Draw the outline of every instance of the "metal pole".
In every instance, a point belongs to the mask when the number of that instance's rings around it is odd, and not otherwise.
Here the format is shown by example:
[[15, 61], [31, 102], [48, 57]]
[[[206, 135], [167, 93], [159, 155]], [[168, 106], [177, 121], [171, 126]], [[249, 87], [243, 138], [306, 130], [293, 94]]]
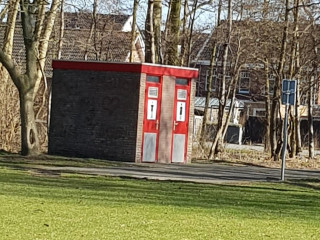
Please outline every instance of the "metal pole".
[[283, 130], [283, 145], [281, 155], [282, 162], [281, 167], [281, 181], [284, 181], [285, 179], [285, 159], [287, 144], [287, 131], [288, 113], [289, 104], [290, 88], [290, 81], [288, 81], [287, 84], [287, 90], [285, 93], [286, 95], [285, 116]]
[[289, 105], [287, 102], [285, 109], [285, 117], [284, 121], [283, 134], [284, 138], [281, 156], [282, 160], [281, 169], [281, 181], [284, 181], [285, 179], [285, 159], [287, 144], [287, 129], [288, 115], [288, 111]]

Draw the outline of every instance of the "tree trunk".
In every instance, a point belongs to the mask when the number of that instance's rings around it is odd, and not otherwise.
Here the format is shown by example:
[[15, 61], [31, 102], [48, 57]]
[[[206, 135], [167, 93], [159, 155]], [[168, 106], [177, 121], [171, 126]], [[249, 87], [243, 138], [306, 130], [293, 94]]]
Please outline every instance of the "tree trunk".
[[210, 159], [216, 154], [222, 151], [223, 143], [222, 134], [223, 136], [223, 122], [225, 119], [226, 95], [226, 83], [227, 65], [229, 48], [231, 39], [232, 21], [232, 0], [228, 0], [228, 27], [227, 31], [226, 42], [224, 45], [223, 63], [222, 72], [222, 78], [221, 85], [219, 91], [219, 102], [218, 119], [217, 132], [216, 134], [209, 153], [209, 159]]
[[[186, 66], [188, 66], [189, 68], [190, 64], [191, 50], [193, 44], [192, 41], [193, 32], [195, 20], [196, 14], [196, 12], [198, 8], [198, 0], [195, 0], [194, 2], [193, 13], [192, 17], [190, 19], [189, 34], [187, 42], [187, 46], [186, 61]], [[219, 20], [218, 21], [219, 23]]]
[[301, 131], [300, 133], [300, 122], [301, 124], [300, 117], [299, 109], [300, 103], [300, 76], [297, 80], [296, 93], [296, 102], [294, 107], [295, 109], [295, 134], [294, 132], [296, 139], [296, 155], [302, 152]]
[[282, 143], [282, 139], [281, 137], [277, 143], [277, 131], [279, 127], [277, 122], [278, 114], [280, 111], [281, 80], [282, 80], [284, 66], [286, 53], [288, 36], [289, 18], [289, 0], [285, 0], [285, 17], [283, 33], [281, 44], [281, 48], [278, 66], [277, 69], [277, 74], [275, 83], [274, 88], [274, 93], [272, 102], [271, 115], [271, 122], [270, 126], [271, 130], [270, 138], [271, 148], [271, 155], [275, 161], [279, 160], [280, 156], [280, 151]]
[[182, 22], [182, 27], [181, 40], [182, 38], [181, 45], [180, 62], [180, 66], [184, 66], [185, 62], [186, 53], [187, 45], [187, 32], [188, 28], [187, 28], [188, 10], [188, 0], [185, 0], [184, 3], [183, 17]]
[[154, 53], [155, 63], [162, 63], [161, 36], [161, 27], [162, 9], [162, 5], [161, 0], [154, 0], [153, 16], [153, 20], [154, 44]]
[[145, 24], [145, 62], [150, 63], [155, 63], [155, 48], [154, 35], [154, 31], [153, 26], [154, 28], [153, 18], [154, 4], [153, 0], [149, 0], [148, 5], [147, 16]]
[[[213, 45], [211, 52], [210, 60], [209, 79], [207, 82], [207, 89], [205, 101], [204, 114], [201, 128], [200, 137], [200, 145], [203, 146], [207, 139], [206, 132], [207, 121], [208, 115], [209, 102], [211, 97], [212, 85], [213, 76], [216, 59], [217, 43], [215, 39]], [[219, 0], [218, 16], [217, 23], [217, 27], [221, 26], [220, 25], [220, 21], [221, 5], [221, 0]], [[206, 41], [204, 45], [206, 45], [210, 41], [214, 34], [215, 30], [213, 27], [212, 32], [212, 34], [210, 34], [210, 38]], [[199, 51], [202, 52], [202, 50]]]
[[301, 71], [300, 64], [300, 48], [299, 41], [297, 41], [297, 48], [296, 52], [297, 56], [297, 68], [299, 69], [299, 73], [297, 78], [296, 95], [296, 100], [294, 108], [295, 108], [295, 130], [294, 135], [295, 133], [296, 143], [296, 155], [297, 155], [302, 152], [301, 131], [300, 133], [300, 115], [299, 111], [300, 101], [300, 81], [301, 77], [300, 72]]
[[207, 122], [208, 115], [209, 103], [211, 97], [212, 85], [213, 76], [215, 63], [216, 49], [216, 42], [214, 42], [214, 44], [213, 48], [211, 52], [210, 66], [208, 79], [207, 84], [207, 88], [205, 102], [203, 119], [201, 128], [200, 139], [200, 143], [203, 148], [207, 139], [207, 134], [206, 130]]
[[[19, 0], [13, 0], [15, 1], [10, 1], [7, 6], [8, 10], [7, 24], [3, 41], [3, 47], [2, 49], [4, 53], [11, 57], [12, 56], [13, 46], [13, 41], [17, 16], [19, 7]], [[3, 65], [1, 65], [1, 71], [3, 75], [2, 80], [3, 81], [0, 87], [4, 89], [1, 90], [4, 90], [7, 84], [8, 78], [9, 77]]]
[[[171, 7], [172, 3], [171, 0], [168, 3], [168, 7], [166, 19], [165, 23], [164, 38], [164, 43], [166, 43], [161, 46], [164, 48], [164, 53], [168, 52], [167, 51], [167, 45], [166, 47], [167, 43], [169, 34], [169, 29], [170, 17]], [[163, 59], [164, 63], [166, 62], [166, 59]], [[164, 57], [166, 57], [165, 55]]]
[[309, 128], [308, 126], [309, 142], [308, 148], [309, 152], [309, 158], [314, 158], [314, 139], [313, 120], [313, 108], [312, 110], [313, 104], [313, 82], [311, 77], [309, 80], [309, 84], [308, 103], [308, 122]]
[[[289, 71], [290, 71], [289, 75], [289, 79], [292, 79], [294, 74], [294, 69], [297, 61], [296, 56], [297, 58], [297, 52], [298, 32], [298, 25], [299, 5], [299, 0], [294, 0], [294, 5], [295, 7], [293, 12], [294, 18], [294, 30], [292, 44], [291, 49], [290, 62]], [[290, 114], [291, 118], [291, 127], [292, 125], [291, 131], [290, 148], [289, 155], [291, 158], [295, 156], [297, 151], [296, 152], [297, 146], [297, 140], [296, 127], [297, 129], [296, 120], [296, 115], [297, 117], [296, 108], [292, 106], [291, 111], [293, 111], [293, 114]], [[296, 99], [298, 98], [298, 94], [295, 94]]]
[[37, 128], [35, 120], [35, 115], [33, 106], [34, 102], [33, 96], [33, 92], [29, 90], [22, 90], [20, 91], [19, 92], [20, 104], [21, 126], [21, 154], [24, 155], [35, 155], [39, 154], [40, 150], [39, 145], [39, 141]]
[[178, 51], [180, 27], [180, 16], [181, 0], [171, 0], [171, 8], [169, 14], [169, 20], [168, 27], [169, 27], [166, 45], [166, 55], [165, 57], [166, 61], [165, 63], [169, 65], [178, 65], [179, 61], [178, 60]]
[[224, 49], [223, 61], [222, 78], [220, 89], [219, 103], [218, 116], [217, 132], [215, 136], [215, 140], [213, 142], [209, 155], [209, 159], [213, 157], [213, 156], [221, 151], [222, 151], [221, 147], [221, 142], [223, 139], [221, 141], [223, 131], [223, 122], [225, 118], [225, 111], [226, 101], [227, 101], [225, 92], [226, 90], [226, 70], [227, 62], [228, 58], [229, 44], [225, 44]]
[[[63, 45], [64, 31], [65, 26], [64, 21], [64, 0], [61, 0], [60, 13], [60, 31], [59, 35], [58, 50], [57, 58], [60, 59], [61, 59], [62, 49]], [[85, 55], [85, 59], [86, 61], [86, 57]], [[87, 48], [86, 51], [87, 53]]]
[[[91, 43], [92, 38], [96, 29], [97, 13], [97, 0], [94, 0], [93, 6], [92, 17], [92, 21], [91, 23], [89, 35], [87, 39], [85, 52], [84, 56], [84, 60], [87, 60], [88, 58], [89, 50]], [[95, 49], [96, 47], [96, 40], [94, 43]], [[97, 54], [96, 57], [97, 58], [98, 58]], [[95, 35], [96, 37], [96, 34]]]
[[138, 5], [138, 0], [134, 0], [132, 18], [133, 19], [132, 21], [131, 38], [131, 42], [130, 55], [129, 60], [130, 62], [134, 62], [134, 54], [135, 48], [136, 32], [136, 17]]
[[265, 97], [266, 115], [266, 127], [264, 141], [264, 150], [265, 152], [269, 152], [271, 147], [270, 144], [270, 98], [269, 91], [270, 87], [269, 76], [269, 63], [267, 59], [264, 64], [265, 75], [266, 81]]
[[263, 3], [262, 18], [265, 20], [267, 18], [269, 7], [269, 0], [264, 0]]

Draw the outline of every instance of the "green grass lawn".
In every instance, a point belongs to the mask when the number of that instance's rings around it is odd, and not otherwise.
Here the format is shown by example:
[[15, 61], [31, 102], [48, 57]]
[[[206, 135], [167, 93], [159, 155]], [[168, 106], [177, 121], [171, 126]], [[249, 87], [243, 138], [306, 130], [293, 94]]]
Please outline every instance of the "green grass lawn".
[[319, 182], [275, 183], [262, 183], [230, 185], [218, 185], [138, 180], [88, 176], [84, 175], [63, 174], [58, 177], [33, 176], [26, 172], [0, 166], [0, 239], [16, 240], [21, 239], [73, 239], [167, 239], [238, 239], [320, 239], [320, 190]]
[[47, 155], [45, 154], [37, 156], [29, 157], [3, 152], [2, 153], [0, 149], [0, 166], [8, 167], [19, 168], [29, 167], [35, 165], [63, 167], [67, 166], [72, 167], [99, 167], [118, 166], [124, 164], [128, 165], [128, 163], [119, 162], [103, 160], [87, 158], [76, 158], [57, 156]]

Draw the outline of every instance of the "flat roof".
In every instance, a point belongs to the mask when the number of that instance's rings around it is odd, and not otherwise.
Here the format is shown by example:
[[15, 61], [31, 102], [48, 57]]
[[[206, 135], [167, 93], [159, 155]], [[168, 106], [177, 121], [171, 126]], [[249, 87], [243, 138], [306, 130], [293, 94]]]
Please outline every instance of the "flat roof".
[[143, 73], [155, 75], [168, 76], [172, 76], [184, 78], [198, 78], [198, 69], [192, 68], [174, 66], [168, 65], [164, 65], [145, 63], [118, 63], [112, 62], [90, 61], [75, 61], [57, 60], [53, 60], [52, 65], [53, 69], [74, 70], [99, 71], [126, 72], [139, 73]]

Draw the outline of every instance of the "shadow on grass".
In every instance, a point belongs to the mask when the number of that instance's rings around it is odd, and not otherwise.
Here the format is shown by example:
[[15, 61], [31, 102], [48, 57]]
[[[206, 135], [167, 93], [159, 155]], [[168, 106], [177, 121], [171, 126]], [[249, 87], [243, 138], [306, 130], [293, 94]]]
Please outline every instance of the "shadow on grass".
[[320, 179], [302, 179], [298, 180], [292, 180], [288, 181], [288, 184], [295, 186], [306, 188], [308, 188], [319, 191], [320, 189]]
[[209, 160], [203, 159], [205, 160], [199, 159], [193, 159], [192, 162], [193, 163], [203, 164], [218, 163], [232, 165], [248, 166], [257, 167], [265, 168], [269, 168], [271, 167], [267, 167], [261, 164], [257, 164], [249, 162], [247, 162], [239, 160], [235, 161], [223, 160], [220, 159], [216, 160]]
[[320, 192], [309, 189], [301, 188], [297, 185], [268, 183], [256, 185], [220, 185], [154, 181], [113, 178], [70, 174], [55, 178], [49, 177], [31, 175], [21, 171], [9, 170], [0, 169], [0, 195], [13, 196], [17, 196], [20, 198], [27, 198], [48, 199], [51, 201], [83, 203], [95, 205], [128, 205], [133, 204], [163, 206], [171, 206], [187, 208], [200, 208], [206, 210], [214, 209], [223, 210], [228, 209], [246, 217], [255, 217], [259, 218], [270, 217], [289, 217], [303, 219], [307, 219], [312, 218], [320, 220], [320, 216], [314, 213], [320, 211]]
[[0, 166], [8, 167], [13, 168], [23, 168], [28, 169], [34, 165], [51, 166], [62, 167], [104, 167], [113, 166], [130, 165], [130, 163], [126, 163], [106, 160], [99, 159], [85, 158], [67, 157], [50, 155], [44, 154], [36, 156], [24, 156], [17, 154], [0, 151]]

